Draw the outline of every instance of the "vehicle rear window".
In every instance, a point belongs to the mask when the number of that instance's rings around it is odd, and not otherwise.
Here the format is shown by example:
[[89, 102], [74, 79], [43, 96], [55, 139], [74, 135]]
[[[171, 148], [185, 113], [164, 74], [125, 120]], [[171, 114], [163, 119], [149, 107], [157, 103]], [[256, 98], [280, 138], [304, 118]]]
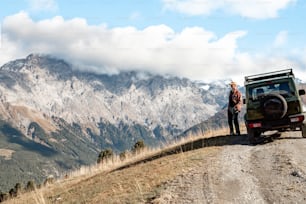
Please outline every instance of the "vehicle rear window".
[[271, 93], [274, 93], [279, 94], [286, 98], [291, 96], [294, 95], [294, 92], [292, 91], [291, 90], [288, 82], [283, 82], [279, 83], [274, 83], [260, 84], [260, 86], [253, 87], [249, 89], [249, 96], [254, 100], [258, 100], [263, 97]]

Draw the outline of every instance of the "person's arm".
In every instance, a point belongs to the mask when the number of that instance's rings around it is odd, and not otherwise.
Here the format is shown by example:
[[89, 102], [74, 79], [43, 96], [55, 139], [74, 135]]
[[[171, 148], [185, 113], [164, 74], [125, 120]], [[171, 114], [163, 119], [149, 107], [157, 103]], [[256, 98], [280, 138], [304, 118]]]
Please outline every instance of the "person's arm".
[[237, 101], [235, 107], [238, 111], [241, 111], [242, 103], [242, 95], [240, 91], [237, 91]]

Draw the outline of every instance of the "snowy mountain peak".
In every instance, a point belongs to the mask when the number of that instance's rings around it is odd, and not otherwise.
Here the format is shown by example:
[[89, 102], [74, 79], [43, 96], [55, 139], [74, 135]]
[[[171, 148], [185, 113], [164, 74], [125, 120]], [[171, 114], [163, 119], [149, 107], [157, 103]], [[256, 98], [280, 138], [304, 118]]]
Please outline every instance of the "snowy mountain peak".
[[[0, 68], [2, 79], [0, 85], [0, 96], [3, 104], [12, 107], [24, 107], [35, 112], [39, 118], [53, 126], [53, 122], [48, 120], [54, 116], [61, 118], [71, 124], [75, 123], [80, 124], [84, 131], [88, 126], [98, 132], [97, 121], [103, 120], [115, 125], [122, 123], [129, 124], [139, 124], [154, 132], [154, 129], [161, 127], [164, 131], [165, 137], [171, 137], [184, 130], [207, 119], [224, 106], [227, 91], [221, 83], [205, 84], [209, 88], [205, 90], [202, 83], [194, 82], [185, 78], [181, 79], [177, 77], [164, 76], [138, 72], [123, 72], [116, 75], [106, 75], [79, 71], [63, 60], [46, 55], [31, 54], [28, 57], [10, 62]], [[15, 118], [3, 113], [9, 119], [19, 126], [27, 127], [33, 119], [21, 114]]]

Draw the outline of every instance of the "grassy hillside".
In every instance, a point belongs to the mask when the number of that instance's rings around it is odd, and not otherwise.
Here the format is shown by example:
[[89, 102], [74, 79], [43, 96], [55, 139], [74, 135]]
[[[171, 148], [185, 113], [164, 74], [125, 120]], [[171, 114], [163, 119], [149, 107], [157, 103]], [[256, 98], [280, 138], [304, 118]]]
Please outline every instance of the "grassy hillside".
[[12, 200], [7, 203], [140, 203], [145, 203], [157, 197], [164, 184], [187, 171], [199, 163], [203, 159], [208, 157], [215, 151], [219, 150], [219, 146], [227, 144], [235, 144], [243, 142], [247, 143], [247, 139], [243, 140], [239, 137], [233, 137], [223, 136], [227, 130], [221, 130], [208, 133], [202, 136], [186, 139], [162, 149], [147, 150], [138, 155], [130, 155], [125, 161], [121, 161], [116, 156], [113, 160], [106, 164], [99, 165], [83, 168], [70, 174], [65, 178], [58, 180], [53, 184], [41, 188], [33, 192], [23, 194]]
[[[35, 126], [36, 130], [34, 135], [30, 139], [24, 135], [18, 130], [5, 121], [0, 120], [0, 182], [0, 191], [7, 192], [17, 183], [25, 184], [27, 182], [32, 180], [39, 184], [50, 175], [57, 177], [69, 169], [76, 169], [83, 165], [88, 165], [96, 162], [98, 151], [93, 145], [91, 147], [89, 142], [85, 142], [84, 139], [77, 138], [71, 131], [66, 128], [63, 128], [57, 132], [52, 133], [52, 135], [48, 135], [35, 123], [31, 123], [30, 126]], [[3, 152], [10, 152], [11, 154], [7, 157], [4, 156]]]
[[[32, 180], [36, 183], [42, 183], [47, 177], [51, 175], [57, 178], [69, 171], [85, 166], [91, 165], [96, 163], [98, 155], [101, 150], [109, 148], [118, 153], [128, 150], [138, 141], [143, 140], [149, 146], [155, 146], [164, 140], [161, 138], [153, 138], [150, 133], [143, 127], [137, 124], [130, 126], [122, 123], [118, 128], [111, 124], [102, 122], [98, 123], [99, 130], [99, 134], [95, 133], [87, 128], [90, 138], [81, 131], [81, 127], [77, 124], [70, 125], [61, 118], [53, 118], [59, 128], [55, 131], [46, 133], [42, 127], [38, 123], [34, 122], [30, 123], [28, 130], [32, 130], [26, 136], [16, 128], [6, 121], [0, 119], [0, 192], [7, 192], [18, 183], [25, 185], [28, 181]], [[10, 155], [6, 156], [8, 151]]]

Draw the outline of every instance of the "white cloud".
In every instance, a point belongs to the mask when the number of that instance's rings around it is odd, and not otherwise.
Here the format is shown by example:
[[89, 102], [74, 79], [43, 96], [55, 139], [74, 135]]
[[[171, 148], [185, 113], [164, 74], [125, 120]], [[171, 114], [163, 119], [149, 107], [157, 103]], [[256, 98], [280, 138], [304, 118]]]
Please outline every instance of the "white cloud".
[[[302, 59], [305, 65], [306, 65], [306, 46], [303, 51], [300, 53], [303, 53]], [[306, 79], [305, 78], [305, 80], [306, 80]]]
[[290, 3], [293, 3], [297, 0], [236, 0], [163, 0], [164, 5], [165, 9], [172, 10], [191, 15], [208, 15], [217, 10], [222, 10], [228, 13], [231, 13], [239, 15], [243, 17], [250, 18], [261, 19], [270, 18], [274, 18], [278, 16], [279, 11], [288, 7]]
[[42, 53], [55, 55], [77, 65], [81, 68], [91, 69], [91, 70], [102, 73], [115, 73], [125, 70], [139, 70], [162, 74], [172, 74], [193, 79], [220, 79], [225, 78], [243, 79], [243, 75], [257, 73], [271, 69], [284, 68], [295, 63], [288, 60], [271, 56], [251, 56], [250, 54], [239, 52], [237, 41], [241, 38], [247, 35], [247, 31], [237, 31], [228, 33], [220, 38], [212, 32], [199, 27], [191, 27], [183, 29], [181, 32], [177, 32], [165, 25], [150, 26], [140, 31], [134, 27], [123, 27], [109, 28], [105, 25], [93, 26], [87, 24], [86, 20], [78, 18], [66, 20], [59, 16], [49, 19], [36, 22], [31, 19], [27, 13], [22, 12], [15, 15], [4, 18], [2, 29], [2, 43], [0, 59], [0, 64], [4, 64], [10, 60], [26, 56], [31, 53]]
[[286, 44], [288, 36], [288, 32], [286, 31], [282, 31], [278, 33], [274, 41], [274, 47], [281, 47]]
[[53, 11], [57, 9], [57, 4], [55, 0], [27, 0], [30, 6], [30, 9], [34, 11]]
[[302, 48], [304, 49], [295, 49], [292, 54], [294, 56], [295, 56], [297, 62], [299, 62], [299, 66], [293, 67], [291, 68], [296, 68], [295, 75], [296, 77], [300, 79], [305, 83], [306, 83], [306, 47]]

